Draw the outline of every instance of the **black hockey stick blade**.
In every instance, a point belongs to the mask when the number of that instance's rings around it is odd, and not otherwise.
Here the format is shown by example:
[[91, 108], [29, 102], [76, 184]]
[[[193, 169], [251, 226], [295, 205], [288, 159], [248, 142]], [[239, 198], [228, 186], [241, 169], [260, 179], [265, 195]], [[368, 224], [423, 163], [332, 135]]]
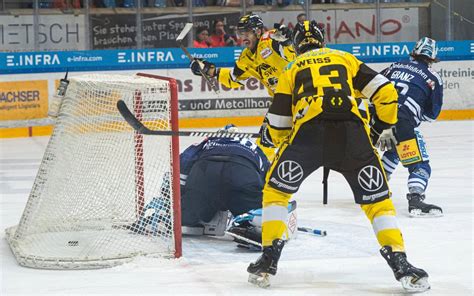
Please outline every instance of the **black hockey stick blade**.
[[237, 133], [219, 132], [197, 131], [174, 131], [156, 130], [152, 130], [148, 128], [141, 122], [135, 117], [126, 104], [122, 99], [117, 102], [117, 108], [119, 112], [125, 120], [137, 133], [147, 135], [177, 136], [188, 136], [209, 137], [232, 138], [238, 137], [241, 138], [258, 138], [260, 135], [257, 133]]

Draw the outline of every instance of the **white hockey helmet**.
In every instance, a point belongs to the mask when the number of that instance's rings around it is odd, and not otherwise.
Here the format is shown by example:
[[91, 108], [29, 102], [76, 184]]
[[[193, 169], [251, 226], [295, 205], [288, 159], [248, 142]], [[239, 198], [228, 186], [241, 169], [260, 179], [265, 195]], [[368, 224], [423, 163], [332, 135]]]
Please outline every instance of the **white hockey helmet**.
[[437, 53], [438, 49], [436, 46], [436, 41], [433, 39], [426, 37], [422, 37], [416, 44], [414, 48], [411, 53], [411, 56], [416, 57], [422, 56], [425, 57], [432, 62], [437, 62]]

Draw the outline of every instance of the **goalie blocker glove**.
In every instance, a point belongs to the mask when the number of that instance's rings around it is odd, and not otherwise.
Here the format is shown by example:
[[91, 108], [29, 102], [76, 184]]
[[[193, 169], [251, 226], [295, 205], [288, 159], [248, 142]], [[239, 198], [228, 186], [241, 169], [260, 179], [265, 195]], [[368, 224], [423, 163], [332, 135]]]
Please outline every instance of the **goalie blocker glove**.
[[208, 77], [213, 78], [217, 76], [217, 69], [215, 65], [215, 64], [209, 62], [201, 59], [194, 58], [190, 65], [191, 70], [193, 74], [198, 76], [202, 76], [202, 74], [206, 75]]

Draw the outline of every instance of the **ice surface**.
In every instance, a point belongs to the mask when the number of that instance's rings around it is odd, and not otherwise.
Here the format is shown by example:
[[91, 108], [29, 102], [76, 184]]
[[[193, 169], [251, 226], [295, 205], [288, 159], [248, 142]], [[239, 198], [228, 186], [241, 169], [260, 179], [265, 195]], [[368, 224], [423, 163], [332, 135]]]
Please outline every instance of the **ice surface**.
[[[265, 290], [247, 284], [246, 265], [258, 257], [258, 253], [237, 249], [235, 244], [227, 240], [207, 237], [184, 237], [183, 258], [176, 260], [138, 258], [130, 263], [110, 269], [79, 271], [54, 271], [29, 269], [18, 266], [5, 239], [4, 228], [18, 224], [49, 137], [0, 139], [0, 211], [1, 295], [128, 295], [237, 295], [345, 295], [404, 295], [400, 284], [396, 282], [391, 271], [378, 252], [379, 247], [364, 213], [354, 204], [351, 191], [341, 175], [331, 172], [329, 179], [329, 205], [322, 206], [321, 169], [309, 177], [295, 196], [298, 203], [299, 225], [327, 230], [328, 237], [318, 237], [302, 234], [284, 248], [277, 275], [272, 280], [272, 288]], [[428, 295], [473, 295], [473, 195], [474, 121], [447, 121], [423, 125], [421, 129], [428, 144], [432, 168], [432, 176], [427, 192], [427, 201], [441, 206], [446, 214], [443, 218], [422, 219], [409, 218], [407, 212], [406, 189], [407, 171], [399, 166], [390, 181], [394, 202], [398, 212], [398, 221], [404, 236], [409, 260], [416, 266], [423, 268], [429, 273], [432, 289]], [[181, 150], [200, 139], [182, 137]], [[257, 127], [242, 130], [257, 132]]]

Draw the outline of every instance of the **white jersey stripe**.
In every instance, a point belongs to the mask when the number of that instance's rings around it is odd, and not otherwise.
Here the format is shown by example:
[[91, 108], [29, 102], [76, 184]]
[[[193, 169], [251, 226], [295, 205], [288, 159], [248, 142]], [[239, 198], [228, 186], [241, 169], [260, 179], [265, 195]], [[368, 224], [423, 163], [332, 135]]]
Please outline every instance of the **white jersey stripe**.
[[407, 97], [406, 100], [406, 102], [409, 102], [416, 110], [416, 114], [418, 118], [421, 118], [421, 108], [417, 102], [410, 97]]
[[291, 128], [292, 126], [292, 117], [290, 116], [285, 116], [268, 113], [266, 116], [270, 125], [270, 126], [278, 128]]
[[398, 165], [392, 162], [388, 159], [386, 158], [382, 158], [382, 162], [384, 163], [384, 167], [386, 166], [390, 168], [392, 171], [396, 169], [397, 166]]
[[263, 208], [262, 221], [262, 223], [268, 221], [285, 221], [287, 220], [288, 210], [286, 207], [273, 205], [275, 206], [271, 206], [265, 207]]
[[408, 183], [417, 182], [418, 182], [425, 185], [426, 187], [427, 183], [425, 180], [418, 178], [409, 178], [408, 181]]
[[380, 74], [377, 74], [364, 88], [362, 91], [362, 94], [368, 98], [372, 98], [372, 97], [376, 91], [377, 91], [380, 86], [388, 82], [388, 79], [384, 76]]
[[374, 232], [377, 236], [377, 233], [383, 230], [392, 229], [397, 229], [399, 228], [395, 216], [383, 215], [374, 218], [372, 224]]

